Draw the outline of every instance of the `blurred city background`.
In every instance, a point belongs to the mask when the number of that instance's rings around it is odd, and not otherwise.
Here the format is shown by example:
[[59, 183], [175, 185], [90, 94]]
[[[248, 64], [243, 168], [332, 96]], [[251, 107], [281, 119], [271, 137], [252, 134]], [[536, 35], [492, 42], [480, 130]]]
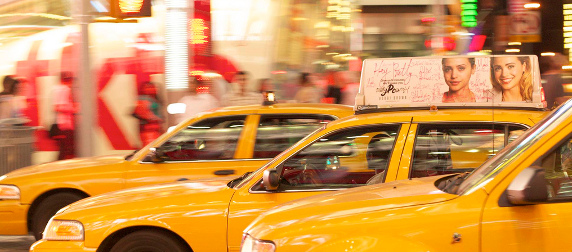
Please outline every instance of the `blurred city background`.
[[[181, 115], [192, 116], [180, 101], [190, 94], [208, 94], [214, 98], [209, 106], [200, 103], [194, 113], [232, 104], [225, 100], [225, 95], [237, 87], [237, 72], [245, 72], [243, 82], [251, 93], [265, 94], [272, 90], [278, 102], [326, 102], [352, 105], [358, 88], [362, 60], [370, 58], [468, 54], [533, 54], [541, 58], [561, 56], [559, 63], [564, 70], [570, 69], [569, 50], [572, 46], [572, 1], [562, 0], [539, 1], [519, 0], [169, 0], [95, 0], [89, 1], [53, 0], [0, 0], [0, 76], [11, 76], [18, 84], [3, 84], [3, 94], [15, 97], [17, 111], [4, 119], [4, 126], [0, 131], [0, 153], [7, 165], [20, 166], [80, 156], [128, 153], [143, 146], [151, 135], [143, 136], [143, 131], [150, 130], [159, 134], [181, 121]], [[60, 148], [71, 144], [62, 141], [50, 129], [61, 120], [62, 111], [71, 112], [72, 151], [62, 156]], [[137, 109], [142, 100], [153, 105], [153, 114], [140, 114]], [[62, 109], [61, 94], [67, 94], [65, 100], [78, 106]], [[154, 116], [154, 125], [142, 125], [142, 117]], [[68, 81], [72, 91], [59, 87]], [[198, 88], [188, 89], [195, 77]]]

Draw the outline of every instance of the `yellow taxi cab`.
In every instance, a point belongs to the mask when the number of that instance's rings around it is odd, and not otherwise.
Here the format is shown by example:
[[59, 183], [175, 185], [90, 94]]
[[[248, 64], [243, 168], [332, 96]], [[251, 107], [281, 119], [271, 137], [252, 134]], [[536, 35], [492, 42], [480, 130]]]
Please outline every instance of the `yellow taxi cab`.
[[271, 106], [248, 106], [223, 108], [191, 118], [180, 124], [172, 131], [164, 134], [147, 146], [129, 156], [108, 156], [67, 160], [33, 166], [17, 170], [0, 177], [0, 235], [18, 235], [27, 234], [30, 230], [39, 240], [48, 220], [61, 208], [80, 199], [107, 192], [144, 185], [213, 177], [235, 177], [257, 169], [285, 149], [327, 122], [354, 114], [351, 106], [324, 104], [276, 104]]
[[523, 135], [471, 173], [400, 181], [321, 195], [288, 203], [268, 211], [246, 228], [241, 251], [287, 252], [292, 251], [454, 251], [569, 251], [572, 245], [568, 238], [572, 229], [572, 180], [568, 172], [572, 167], [572, 100], [569, 100]]
[[[487, 102], [495, 93], [479, 93], [478, 99], [487, 99], [486, 102], [465, 102], [443, 103], [439, 94], [438, 103], [426, 98], [420, 103], [415, 100], [397, 103], [398, 99], [408, 99], [410, 90], [418, 100], [425, 93], [419, 92], [428, 82], [445, 87], [441, 58], [366, 59], [359, 93], [356, 99], [356, 115], [331, 122], [293, 145], [255, 172], [236, 179], [218, 179], [187, 181], [129, 189], [88, 198], [63, 208], [51, 219], [44, 232], [43, 238], [31, 247], [32, 251], [239, 251], [243, 229], [261, 213], [281, 203], [327, 192], [370, 184], [470, 171], [487, 160], [546, 114], [543, 109], [538, 81], [532, 89], [533, 102]], [[479, 57], [472, 60], [475, 75], [471, 84], [475, 89], [483, 86], [484, 67], [489, 58]], [[289, 227], [289, 220], [268, 228]], [[419, 71], [424, 72], [431, 68], [430, 77], [418, 76]], [[389, 73], [398, 79], [394, 81], [378, 79], [389, 78]], [[370, 75], [378, 71], [386, 72], [378, 77]], [[434, 93], [435, 87], [425, 88], [429, 94]], [[407, 82], [400, 77], [404, 74], [409, 76]], [[372, 63], [376, 66], [375, 70], [368, 70]], [[403, 70], [404, 64], [408, 64], [408, 70]], [[367, 81], [377, 82], [370, 86]], [[535, 71], [534, 78], [540, 74]]]

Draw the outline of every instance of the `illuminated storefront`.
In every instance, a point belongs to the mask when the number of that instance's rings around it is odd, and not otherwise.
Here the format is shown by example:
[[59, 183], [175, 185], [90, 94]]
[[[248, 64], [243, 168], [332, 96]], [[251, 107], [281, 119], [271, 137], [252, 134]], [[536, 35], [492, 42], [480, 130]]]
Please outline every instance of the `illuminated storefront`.
[[[563, 13], [564, 17], [563, 28], [564, 34], [563, 32], [564, 40], [564, 46], [565, 50], [572, 51], [572, 4], [564, 4], [563, 7]], [[572, 53], [570, 53], [569, 56], [569, 61], [572, 61], [572, 56], [571, 58]]]
[[[391, 5], [380, 6], [361, 0], [153, 0], [151, 17], [132, 19], [113, 19], [109, 17], [110, 5], [107, 0], [91, 0], [94, 22], [90, 24], [90, 49], [94, 82], [98, 88], [97, 94], [99, 127], [94, 130], [97, 148], [94, 155], [105, 154], [111, 151], [137, 148], [137, 120], [130, 116], [142, 82], [155, 81], [169, 103], [179, 98], [168, 95], [175, 91], [183, 93], [187, 85], [188, 74], [211, 73], [230, 81], [237, 69], [251, 72], [251, 89], [257, 89], [257, 79], [270, 77], [279, 90], [284, 82], [296, 85], [299, 72], [323, 73], [329, 70], [349, 70], [359, 74], [361, 61], [366, 58], [428, 55], [434, 52], [430, 34], [435, 34], [434, 22], [442, 21], [429, 4], [411, 0], [395, 1], [382, 1]], [[54, 149], [53, 141], [49, 140], [45, 131], [53, 121], [53, 112], [50, 107], [49, 90], [58, 82], [57, 75], [64, 70], [74, 71], [78, 64], [74, 55], [78, 37], [71, 0], [20, 0], [16, 1], [0, 0], [0, 56], [6, 60], [0, 63], [0, 75], [14, 74], [29, 78], [30, 88], [28, 113], [34, 117], [33, 125], [44, 127], [38, 135], [38, 150], [49, 151]], [[127, 11], [142, 9], [148, 1], [134, 1], [117, 5]], [[444, 16], [447, 1], [440, 5]], [[455, 40], [443, 40], [451, 46]], [[444, 29], [441, 33], [451, 32]]]

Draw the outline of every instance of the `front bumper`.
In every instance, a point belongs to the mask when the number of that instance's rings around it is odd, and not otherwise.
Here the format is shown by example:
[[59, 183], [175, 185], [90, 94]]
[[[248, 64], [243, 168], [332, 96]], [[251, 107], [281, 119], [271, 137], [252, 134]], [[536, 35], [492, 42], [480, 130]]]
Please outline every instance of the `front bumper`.
[[30, 206], [20, 204], [19, 200], [0, 200], [0, 235], [28, 235], [27, 220], [27, 214]]
[[30, 247], [30, 252], [63, 252], [61, 251], [70, 252], [95, 252], [97, 248], [84, 248], [84, 241], [55, 241], [39, 240]]

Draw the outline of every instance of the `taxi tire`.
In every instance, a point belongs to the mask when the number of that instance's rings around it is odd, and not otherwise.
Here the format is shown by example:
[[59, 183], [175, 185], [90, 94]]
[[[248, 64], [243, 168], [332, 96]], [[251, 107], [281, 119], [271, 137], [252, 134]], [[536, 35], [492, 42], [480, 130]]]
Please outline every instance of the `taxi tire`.
[[165, 251], [174, 252], [186, 252], [190, 250], [179, 240], [161, 231], [149, 230], [141, 230], [127, 235], [119, 240], [111, 249], [110, 252], [161, 252]]
[[73, 193], [65, 192], [51, 195], [45, 198], [38, 206], [34, 212], [32, 218], [32, 232], [36, 240], [42, 239], [42, 235], [46, 225], [52, 216], [53, 216], [62, 208], [85, 197]]

